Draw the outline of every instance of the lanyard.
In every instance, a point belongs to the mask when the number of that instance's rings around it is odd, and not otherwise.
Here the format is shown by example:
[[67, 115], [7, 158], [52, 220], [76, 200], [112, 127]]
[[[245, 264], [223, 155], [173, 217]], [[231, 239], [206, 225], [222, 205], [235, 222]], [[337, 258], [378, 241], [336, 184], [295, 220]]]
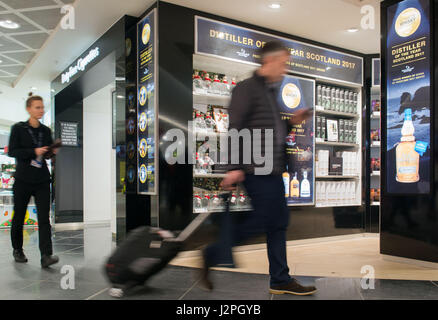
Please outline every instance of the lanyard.
[[34, 146], [36, 146], [38, 148], [42, 147], [43, 143], [43, 133], [41, 129], [39, 130], [38, 139], [36, 138], [34, 133], [30, 126], [27, 126], [27, 129], [32, 138]]

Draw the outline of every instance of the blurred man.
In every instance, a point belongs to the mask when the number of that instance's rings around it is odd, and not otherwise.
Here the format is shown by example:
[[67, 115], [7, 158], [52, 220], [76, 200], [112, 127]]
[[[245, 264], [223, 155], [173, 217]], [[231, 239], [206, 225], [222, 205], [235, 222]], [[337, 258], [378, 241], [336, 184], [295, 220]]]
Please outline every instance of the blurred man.
[[[316, 288], [312, 286], [302, 286], [297, 280], [290, 277], [286, 253], [286, 233], [289, 221], [289, 212], [286, 201], [282, 173], [286, 171], [286, 152], [287, 122], [282, 120], [280, 114], [280, 108], [277, 103], [277, 99], [290, 56], [288, 49], [280, 42], [268, 42], [260, 52], [261, 66], [252, 77], [238, 84], [233, 91], [230, 107], [230, 129], [249, 129], [252, 133], [254, 129], [273, 130], [274, 134], [272, 143], [261, 139], [261, 147], [262, 153], [269, 142], [272, 149], [270, 157], [272, 170], [268, 175], [258, 175], [257, 168], [262, 166], [253, 160], [249, 165], [241, 162], [237, 165], [231, 165], [227, 174], [221, 185], [226, 190], [232, 190], [234, 185], [242, 183], [251, 199], [254, 210], [242, 223], [232, 226], [230, 234], [231, 239], [221, 236], [218, 242], [207, 247], [203, 253], [204, 259], [204, 268], [202, 274], [201, 283], [208, 289], [213, 289], [213, 285], [209, 278], [209, 268], [221, 264], [232, 264], [231, 258], [231, 247], [239, 244], [251, 237], [259, 235], [261, 232], [266, 234], [269, 264], [270, 282], [270, 294], [281, 294], [310, 295], [316, 292]], [[296, 113], [288, 123], [292, 124], [299, 124], [311, 116], [311, 110], [304, 110]], [[242, 159], [242, 148], [235, 150], [240, 146], [232, 145], [232, 152], [239, 152]]]

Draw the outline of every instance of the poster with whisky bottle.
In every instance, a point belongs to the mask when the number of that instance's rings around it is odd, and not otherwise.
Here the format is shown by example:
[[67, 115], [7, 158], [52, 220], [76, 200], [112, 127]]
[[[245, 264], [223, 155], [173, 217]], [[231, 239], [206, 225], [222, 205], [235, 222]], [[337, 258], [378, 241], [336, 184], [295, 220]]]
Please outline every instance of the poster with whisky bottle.
[[387, 8], [386, 71], [386, 116], [385, 120], [386, 134], [386, 170], [387, 192], [395, 194], [426, 194], [430, 192], [431, 158], [430, 144], [431, 140], [431, 39], [430, 0], [405, 0]]
[[156, 118], [157, 104], [156, 99], [158, 95], [157, 88], [157, 77], [156, 52], [157, 48], [156, 41], [156, 10], [154, 9], [139, 22], [137, 26], [137, 41], [138, 45], [137, 62], [137, 91], [138, 89], [137, 109], [138, 124], [137, 133], [138, 144], [137, 171], [138, 187], [137, 194], [156, 195], [157, 190], [155, 176], [157, 168], [156, 153], [156, 127], [155, 122]]
[[[314, 204], [314, 164], [315, 142], [315, 115], [299, 124], [289, 127], [286, 139], [287, 171], [283, 175], [284, 184], [289, 186], [289, 191], [286, 195], [287, 201], [289, 206], [305, 206]], [[298, 111], [305, 109], [312, 109], [315, 105], [315, 81], [291, 76], [285, 76], [280, 88], [277, 100], [280, 110], [281, 119], [287, 121]]]

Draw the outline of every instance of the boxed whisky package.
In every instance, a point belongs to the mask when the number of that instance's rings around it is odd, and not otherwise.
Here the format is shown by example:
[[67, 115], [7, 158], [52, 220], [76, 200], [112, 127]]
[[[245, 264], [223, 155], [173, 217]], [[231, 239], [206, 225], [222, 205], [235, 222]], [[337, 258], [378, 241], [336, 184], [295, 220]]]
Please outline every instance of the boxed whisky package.
[[339, 142], [344, 142], [344, 121], [343, 119], [339, 119]]
[[326, 133], [327, 129], [326, 124], [326, 119], [325, 117], [321, 117], [321, 136], [320, 138], [324, 141], [328, 140], [327, 139], [327, 135]]
[[321, 138], [321, 118], [322, 117], [318, 116], [316, 118], [316, 138], [319, 139]]
[[343, 173], [343, 159], [342, 157], [338, 157], [334, 155], [335, 156], [330, 157], [329, 162], [329, 175], [332, 176], [341, 176]]

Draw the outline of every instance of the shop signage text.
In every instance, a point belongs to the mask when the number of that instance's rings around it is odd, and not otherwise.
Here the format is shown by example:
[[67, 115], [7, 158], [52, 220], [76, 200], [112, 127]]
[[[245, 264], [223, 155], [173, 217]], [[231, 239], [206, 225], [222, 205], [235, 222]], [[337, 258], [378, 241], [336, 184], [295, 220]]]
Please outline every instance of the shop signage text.
[[279, 40], [283, 42], [290, 52], [291, 58], [288, 64], [290, 72], [316, 77], [329, 79], [362, 86], [363, 82], [363, 58], [293, 40], [280, 37], [209, 19], [196, 16], [196, 53], [216, 56], [227, 59], [254, 64], [259, 64], [259, 59], [258, 50], [264, 46], [267, 41]]
[[75, 65], [70, 67], [68, 71], [62, 74], [62, 84], [67, 83], [69, 82], [71, 78], [75, 76], [79, 71], [85, 71], [86, 67], [94, 60], [98, 57], [100, 53], [99, 51], [99, 47], [95, 47], [97, 48], [93, 49], [83, 58], [78, 59]]

